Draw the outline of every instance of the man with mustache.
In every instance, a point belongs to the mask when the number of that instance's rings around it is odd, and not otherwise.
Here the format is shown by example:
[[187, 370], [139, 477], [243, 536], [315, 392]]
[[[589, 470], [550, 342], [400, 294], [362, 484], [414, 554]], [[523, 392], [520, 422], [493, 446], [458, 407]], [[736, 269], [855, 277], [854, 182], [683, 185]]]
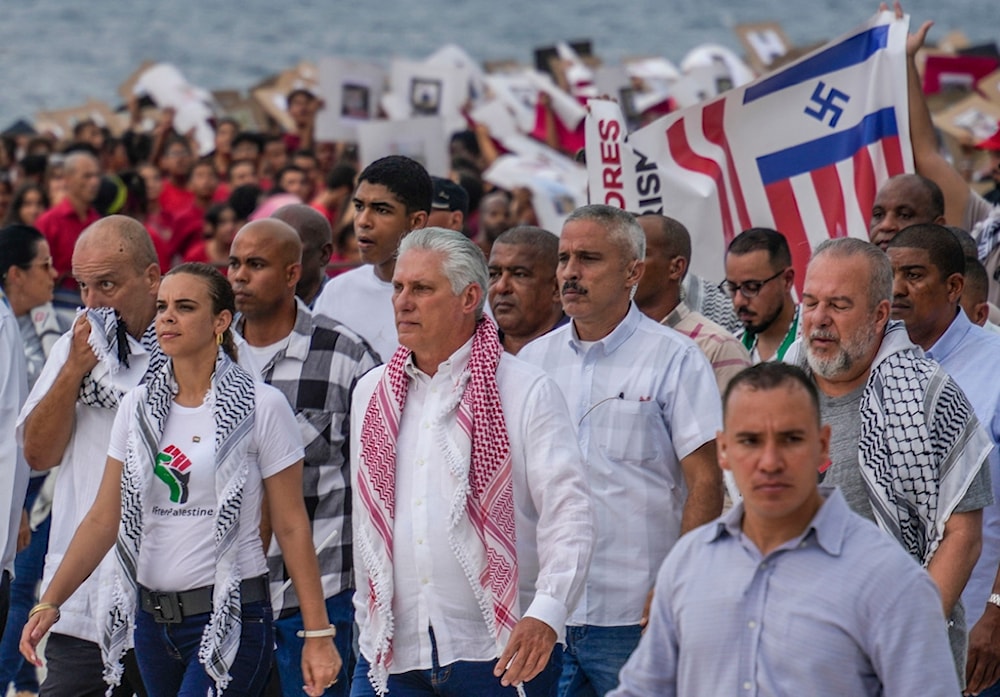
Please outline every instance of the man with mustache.
[[412, 230], [425, 227], [430, 210], [433, 193], [432, 180], [422, 165], [406, 156], [391, 155], [375, 161], [361, 172], [353, 197], [354, 213], [354, 229], [360, 255], [364, 265], [331, 279], [315, 301], [314, 311], [341, 322], [364, 338], [385, 361], [398, 346], [392, 303], [392, 279], [397, 252], [402, 238]]
[[982, 510], [992, 502], [986, 459], [992, 445], [964, 394], [938, 364], [926, 358], [910, 340], [902, 322], [890, 320], [893, 273], [888, 257], [875, 246], [852, 237], [826, 241], [817, 247], [806, 271], [802, 308], [803, 336], [784, 358], [807, 369], [819, 389], [822, 420], [831, 425], [830, 463], [820, 469], [823, 482], [839, 486], [852, 510], [877, 523], [926, 568], [939, 589], [960, 681], [965, 676], [965, 613], [959, 598], [979, 555], [982, 537]]
[[503, 232], [497, 239], [490, 252], [488, 297], [493, 315], [501, 332], [501, 341], [506, 351], [515, 354], [530, 341], [569, 321], [562, 309], [556, 272], [558, 249], [558, 237], [549, 231], [531, 226], [519, 226]]
[[564, 310], [572, 321], [525, 346], [517, 356], [541, 367], [553, 377], [567, 399], [586, 462], [586, 475], [591, 487], [596, 533], [595, 552], [583, 597], [569, 621], [559, 696], [604, 695], [617, 685], [619, 671], [640, 640], [645, 603], [660, 563], [681, 534], [718, 516], [722, 506], [721, 472], [716, 462], [714, 435], [720, 424], [721, 405], [712, 367], [693, 341], [643, 315], [631, 299], [643, 273], [646, 238], [634, 215], [605, 205], [589, 205], [576, 210], [566, 219], [559, 242], [557, 274]]
[[745, 329], [739, 337], [754, 363], [770, 360], [781, 360], [787, 350], [796, 339], [798, 331], [798, 309], [791, 295], [795, 274], [787, 241], [778, 231], [766, 228], [752, 228], [741, 233], [730, 243], [725, 260], [726, 278], [719, 287], [731, 297], [736, 316]]
[[[924, 350], [927, 356], [940, 364], [964, 391], [995, 446], [988, 462], [994, 488], [1000, 483], [1000, 453], [996, 448], [1000, 443], [1000, 391], [996, 388], [994, 363], [1000, 352], [1000, 337], [972, 323], [960, 306], [960, 299], [965, 293], [964, 276], [967, 263], [962, 246], [950, 230], [939, 225], [923, 224], [908, 227], [891, 240], [887, 252], [894, 271], [892, 317], [905, 323], [910, 339]], [[1000, 590], [997, 572], [1000, 561], [1000, 535], [997, 531], [1000, 520], [1000, 505], [996, 501], [983, 510], [983, 552], [961, 597], [967, 612], [967, 624], [971, 626], [966, 674], [969, 693], [994, 695], [1000, 694], [1000, 684], [985, 693], [980, 692], [1000, 680], [1000, 648], [992, 638], [1000, 629], [1000, 594], [994, 594], [994, 588]]]

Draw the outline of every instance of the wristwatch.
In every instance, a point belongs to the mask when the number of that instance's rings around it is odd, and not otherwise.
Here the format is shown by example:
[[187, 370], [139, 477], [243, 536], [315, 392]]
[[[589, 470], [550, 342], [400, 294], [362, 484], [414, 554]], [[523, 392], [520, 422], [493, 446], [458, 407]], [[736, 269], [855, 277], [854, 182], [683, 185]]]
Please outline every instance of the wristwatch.
[[995, 606], [1000, 607], [1000, 594], [994, 593], [988, 597], [987, 603]]

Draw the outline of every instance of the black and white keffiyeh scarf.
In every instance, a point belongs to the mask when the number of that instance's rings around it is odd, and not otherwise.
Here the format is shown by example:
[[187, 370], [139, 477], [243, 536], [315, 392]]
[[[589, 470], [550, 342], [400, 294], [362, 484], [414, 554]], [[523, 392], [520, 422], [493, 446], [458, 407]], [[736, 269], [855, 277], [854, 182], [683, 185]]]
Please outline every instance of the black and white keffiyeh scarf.
[[994, 206], [988, 217], [974, 225], [971, 234], [977, 242], [979, 260], [985, 265], [994, 250], [1000, 247], [1000, 206]]
[[[94, 371], [89, 372], [83, 379], [77, 400], [88, 406], [110, 409], [117, 409], [126, 391], [116, 386], [110, 378], [129, 366], [130, 353], [125, 325], [114, 310], [110, 308], [81, 309], [77, 316], [84, 313], [92, 325], [88, 342], [104, 370], [97, 373], [102, 377], [94, 377]], [[149, 362], [143, 380], [148, 380], [162, 368], [167, 359], [159, 346], [155, 331], [155, 323], [151, 323], [144, 333], [139, 342], [148, 355]]]
[[859, 463], [877, 524], [899, 541], [906, 550], [926, 567], [943, 537], [945, 524], [969, 489], [992, 445], [965, 396], [957, 385], [937, 363], [923, 356], [921, 350], [910, 342], [904, 323], [892, 320], [886, 328], [881, 347], [874, 361], [861, 399], [860, 412], [862, 425], [859, 446]]
[[[247, 458], [255, 417], [255, 386], [251, 376], [220, 350], [210, 390], [205, 398], [215, 421], [215, 484], [217, 500], [214, 522], [214, 543], [216, 559], [213, 610], [200, 640], [199, 659], [221, 694], [230, 681], [229, 671], [239, 647], [241, 624], [240, 572], [237, 558], [240, 515], [248, 469]], [[134, 417], [131, 422], [121, 484], [121, 521], [116, 546], [117, 567], [113, 584], [112, 607], [107, 618], [102, 643], [106, 681], [111, 685], [119, 685], [123, 671], [121, 659], [131, 641], [138, 595], [136, 576], [143, 521], [144, 496], [150, 484], [165, 422], [169, 414], [176, 388], [169, 360], [146, 384], [138, 388]]]

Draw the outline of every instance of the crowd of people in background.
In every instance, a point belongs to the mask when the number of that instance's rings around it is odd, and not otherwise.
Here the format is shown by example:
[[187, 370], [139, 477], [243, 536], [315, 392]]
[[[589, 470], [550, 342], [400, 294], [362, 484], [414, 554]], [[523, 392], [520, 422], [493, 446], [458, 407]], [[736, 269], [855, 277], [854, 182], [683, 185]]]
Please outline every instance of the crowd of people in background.
[[[928, 32], [926, 23], [907, 42], [910, 128], [916, 172], [882, 181], [870, 214], [869, 240], [833, 239], [816, 246], [806, 269], [796, 269], [782, 230], [750, 227], [727, 245], [723, 278], [703, 279], [689, 272], [698, 222], [589, 204], [572, 211], [559, 231], [540, 228], [529, 190], [501, 190], [482, 179], [498, 148], [482, 127], [452, 133], [448, 177], [431, 177], [421, 163], [398, 154], [361, 164], [355, 145], [314, 139], [318, 96], [300, 88], [286, 95], [293, 131], [248, 132], [226, 117], [215, 122], [215, 150], [202, 158], [167, 110], [150, 132], [136, 118], [121, 137], [85, 120], [62, 142], [42, 133], [5, 138], [0, 149], [0, 423], [19, 444], [0, 455], [1, 624], [0, 685], [21, 697], [112, 694], [385, 695], [525, 695], [557, 697], [747, 694], [1000, 695], [1000, 396], [992, 365], [1000, 355], [1000, 217], [994, 192], [980, 196], [941, 153], [913, 61]], [[981, 141], [1000, 183], [1000, 138]], [[37, 673], [45, 635], [46, 681]]]

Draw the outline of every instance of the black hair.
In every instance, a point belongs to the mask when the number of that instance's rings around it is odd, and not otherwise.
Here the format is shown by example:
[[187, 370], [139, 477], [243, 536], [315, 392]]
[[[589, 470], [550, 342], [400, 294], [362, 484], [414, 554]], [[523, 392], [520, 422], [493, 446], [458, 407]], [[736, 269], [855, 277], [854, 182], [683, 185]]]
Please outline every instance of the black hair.
[[45, 239], [41, 232], [30, 226], [19, 224], [13, 224], [0, 229], [0, 288], [6, 288], [6, 282], [9, 269], [14, 265], [27, 271], [37, 255], [39, 243]]
[[806, 391], [814, 411], [817, 424], [821, 422], [818, 390], [805, 372], [797, 366], [780, 362], [763, 362], [744, 369], [732, 378], [726, 387], [723, 397], [723, 417], [727, 413], [730, 397], [735, 390], [743, 386], [755, 391], [763, 391], [772, 390], [785, 385], [799, 385]]
[[352, 191], [354, 187], [354, 181], [357, 175], [357, 170], [353, 166], [346, 164], [338, 164], [332, 168], [326, 177], [325, 183], [327, 189], [334, 190], [338, 188], [346, 187]]
[[259, 199], [262, 193], [262, 189], [258, 186], [253, 184], [247, 184], [236, 188], [230, 194], [228, 200], [228, 205], [233, 209], [236, 219], [245, 222], [257, 207]]
[[775, 267], [787, 268], [792, 265], [791, 255], [786, 238], [779, 232], [773, 229], [759, 227], [749, 229], [736, 236], [729, 245], [727, 253], [739, 256], [759, 250], [767, 251], [770, 263]]
[[403, 204], [407, 214], [420, 211], [430, 214], [433, 195], [433, 186], [430, 176], [421, 164], [407, 157], [399, 155], [389, 155], [369, 164], [361, 173], [357, 181], [383, 186]]
[[20, 217], [20, 210], [28, 193], [33, 192], [38, 192], [41, 196], [43, 207], [47, 210], [50, 205], [49, 197], [43, 186], [32, 182], [28, 182], [23, 184], [14, 192], [9, 209], [5, 218], [2, 223], [5, 226], [19, 224], [24, 224], [24, 222]]
[[931, 263], [938, 271], [943, 281], [952, 275], [965, 273], [965, 254], [961, 245], [952, 232], [943, 226], [931, 223], [924, 223], [908, 226], [901, 231], [888, 243], [888, 248], [910, 248], [921, 249], [927, 252]]

